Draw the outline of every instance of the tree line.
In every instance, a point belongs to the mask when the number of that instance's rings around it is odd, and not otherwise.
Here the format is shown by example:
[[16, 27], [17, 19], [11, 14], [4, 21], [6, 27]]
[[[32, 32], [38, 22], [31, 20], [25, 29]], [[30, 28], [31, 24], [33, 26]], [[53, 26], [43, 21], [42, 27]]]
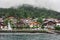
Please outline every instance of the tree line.
[[49, 17], [56, 18], [60, 18], [60, 13], [55, 11], [46, 9], [47, 8], [42, 8], [34, 7], [30, 5], [24, 5], [20, 6], [16, 8], [0, 8], [0, 17], [5, 17], [5, 18], [9, 16], [13, 16], [19, 18], [25, 18], [29, 17], [34, 18], [45, 18]]

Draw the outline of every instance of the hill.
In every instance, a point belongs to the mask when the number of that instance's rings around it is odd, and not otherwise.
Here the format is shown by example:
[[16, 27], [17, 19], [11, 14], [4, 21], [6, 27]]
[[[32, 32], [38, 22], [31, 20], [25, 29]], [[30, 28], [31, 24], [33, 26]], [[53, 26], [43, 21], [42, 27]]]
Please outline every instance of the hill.
[[13, 16], [21, 18], [25, 18], [29, 17], [36, 18], [45, 18], [49, 17], [56, 18], [60, 18], [60, 13], [52, 10], [50, 10], [43, 8], [34, 7], [30, 5], [26, 6], [28, 5], [22, 5], [24, 6], [20, 6], [16, 8], [0, 8], [0, 17], [1, 17], [5, 16], [3, 17]]

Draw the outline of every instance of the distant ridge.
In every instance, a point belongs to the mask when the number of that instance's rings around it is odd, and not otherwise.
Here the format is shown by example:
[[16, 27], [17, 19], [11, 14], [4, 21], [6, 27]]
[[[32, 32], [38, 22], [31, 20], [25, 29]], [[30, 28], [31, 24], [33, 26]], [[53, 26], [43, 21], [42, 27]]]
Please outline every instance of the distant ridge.
[[60, 18], [60, 13], [55, 11], [46, 9], [47, 8], [42, 8], [34, 7], [30, 5], [22, 5], [24, 6], [19, 6], [16, 8], [11, 7], [13, 8], [0, 8], [0, 17], [5, 16], [3, 17], [13, 16], [21, 18], [25, 18], [29, 17], [36, 18], [36, 17], [41, 18], [45, 18], [49, 17], [56, 18]]

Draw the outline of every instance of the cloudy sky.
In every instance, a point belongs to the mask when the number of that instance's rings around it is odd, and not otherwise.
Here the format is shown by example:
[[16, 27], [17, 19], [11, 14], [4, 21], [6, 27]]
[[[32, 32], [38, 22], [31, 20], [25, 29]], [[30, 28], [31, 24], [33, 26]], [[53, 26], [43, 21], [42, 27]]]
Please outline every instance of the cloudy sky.
[[19, 6], [17, 5], [28, 4], [39, 7], [43, 7], [54, 10], [60, 12], [60, 0], [0, 0], [0, 8], [8, 8], [13, 6], [14, 7]]

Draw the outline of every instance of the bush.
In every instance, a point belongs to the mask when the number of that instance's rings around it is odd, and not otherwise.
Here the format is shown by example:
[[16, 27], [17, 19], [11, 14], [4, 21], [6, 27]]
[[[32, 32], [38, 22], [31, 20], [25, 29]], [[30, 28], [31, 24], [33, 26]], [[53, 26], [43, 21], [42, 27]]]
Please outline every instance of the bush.
[[41, 26], [42, 29], [44, 29], [44, 26]]
[[60, 30], [60, 26], [55, 26], [55, 30]]
[[32, 28], [34, 29], [35, 28], [40, 28], [37, 26], [33, 26]]

